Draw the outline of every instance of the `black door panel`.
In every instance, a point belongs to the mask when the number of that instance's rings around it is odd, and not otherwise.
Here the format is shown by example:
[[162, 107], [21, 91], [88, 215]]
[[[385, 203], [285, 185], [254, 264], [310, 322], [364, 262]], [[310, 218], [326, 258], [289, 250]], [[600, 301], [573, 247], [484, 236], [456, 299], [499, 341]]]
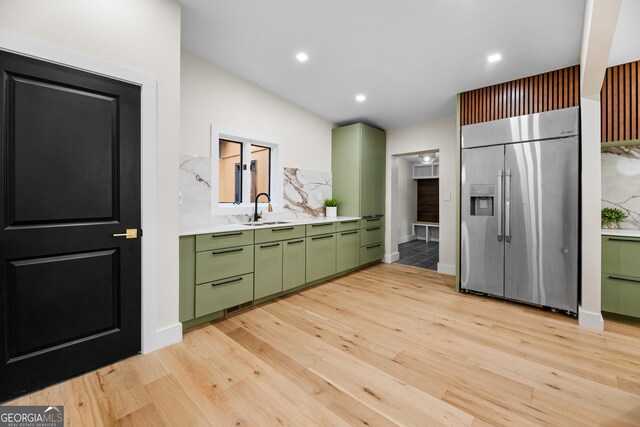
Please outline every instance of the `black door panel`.
[[140, 240], [112, 236], [131, 228], [140, 229], [140, 90], [138, 86], [66, 67], [0, 51], [0, 268], [0, 401], [88, 371], [139, 352], [141, 335], [141, 265]]

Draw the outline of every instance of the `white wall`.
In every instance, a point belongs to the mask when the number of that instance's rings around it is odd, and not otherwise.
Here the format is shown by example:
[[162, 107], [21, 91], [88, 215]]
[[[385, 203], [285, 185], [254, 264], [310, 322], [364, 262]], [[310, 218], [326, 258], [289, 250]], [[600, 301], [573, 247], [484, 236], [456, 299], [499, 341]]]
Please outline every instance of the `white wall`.
[[214, 124], [227, 128], [251, 132], [278, 138], [284, 143], [284, 166], [327, 172], [331, 171], [331, 123], [239, 77], [229, 73], [187, 52], [183, 52], [181, 68], [181, 137], [180, 141], [181, 153], [195, 155], [210, 156], [210, 125]]
[[[394, 175], [393, 166], [398, 164], [392, 157], [393, 155], [414, 153], [430, 150], [440, 150], [440, 211], [440, 232], [439, 261], [438, 270], [443, 273], [450, 274], [455, 274], [456, 257], [456, 206], [455, 202], [457, 193], [456, 182], [456, 116], [449, 116], [420, 124], [387, 131], [386, 215], [386, 240], [385, 249], [386, 259], [392, 258], [397, 251], [398, 231], [391, 221], [398, 216], [398, 206], [392, 199], [397, 192], [392, 189], [392, 183]], [[444, 193], [450, 193], [450, 200], [445, 201]]]
[[29, 0], [0, 0], [0, 30], [113, 63], [124, 67], [136, 69], [154, 75], [157, 80], [157, 165], [159, 172], [157, 178], [158, 193], [157, 198], [159, 262], [157, 268], [157, 309], [159, 330], [178, 325], [178, 210], [177, 206], [179, 137], [180, 117], [180, 4], [171, 0], [63, 0], [51, 1]]
[[405, 242], [413, 238], [412, 224], [417, 220], [417, 181], [413, 179], [413, 164], [402, 158], [398, 158], [398, 165], [397, 208], [398, 206], [396, 224], [397, 226], [399, 243]]

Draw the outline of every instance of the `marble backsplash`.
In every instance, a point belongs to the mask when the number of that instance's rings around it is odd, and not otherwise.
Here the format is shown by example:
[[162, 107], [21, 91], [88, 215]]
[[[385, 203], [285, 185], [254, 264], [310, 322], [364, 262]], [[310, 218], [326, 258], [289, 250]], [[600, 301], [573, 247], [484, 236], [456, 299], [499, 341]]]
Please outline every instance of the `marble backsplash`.
[[[181, 154], [179, 166], [180, 186], [180, 223], [182, 227], [210, 224], [210, 225], [239, 223], [247, 221], [248, 215], [211, 215], [211, 185], [216, 183], [211, 178], [211, 161], [210, 157], [186, 155]], [[272, 213], [264, 213], [265, 218], [271, 220], [293, 220], [324, 215], [324, 200], [332, 195], [331, 173], [284, 167], [284, 197], [282, 209]]]
[[620, 229], [640, 229], [640, 146], [633, 147], [611, 147], [602, 149], [602, 208], [609, 207], [617, 208], [627, 213], [628, 217], [624, 222], [620, 223]]

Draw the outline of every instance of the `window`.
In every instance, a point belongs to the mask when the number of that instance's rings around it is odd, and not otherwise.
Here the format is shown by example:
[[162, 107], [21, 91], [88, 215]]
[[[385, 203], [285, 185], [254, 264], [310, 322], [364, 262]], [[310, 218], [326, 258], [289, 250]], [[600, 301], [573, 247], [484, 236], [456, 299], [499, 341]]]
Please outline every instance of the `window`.
[[[212, 214], [250, 213], [258, 194], [265, 193], [270, 197], [274, 209], [278, 210], [282, 203], [282, 193], [283, 177], [281, 143], [273, 138], [254, 135], [244, 132], [225, 130], [212, 126], [212, 156], [215, 160], [212, 164], [213, 174], [218, 180], [217, 185], [212, 185]], [[258, 204], [266, 204], [268, 201], [266, 197], [261, 197]]]

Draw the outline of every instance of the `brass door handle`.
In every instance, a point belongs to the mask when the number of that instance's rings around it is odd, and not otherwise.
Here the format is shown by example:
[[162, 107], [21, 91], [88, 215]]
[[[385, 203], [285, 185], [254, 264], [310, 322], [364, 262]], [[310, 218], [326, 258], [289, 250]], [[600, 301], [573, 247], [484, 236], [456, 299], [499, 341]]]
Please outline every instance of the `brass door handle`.
[[113, 237], [124, 237], [127, 239], [137, 239], [138, 235], [138, 229], [126, 229], [126, 233], [113, 234]]

